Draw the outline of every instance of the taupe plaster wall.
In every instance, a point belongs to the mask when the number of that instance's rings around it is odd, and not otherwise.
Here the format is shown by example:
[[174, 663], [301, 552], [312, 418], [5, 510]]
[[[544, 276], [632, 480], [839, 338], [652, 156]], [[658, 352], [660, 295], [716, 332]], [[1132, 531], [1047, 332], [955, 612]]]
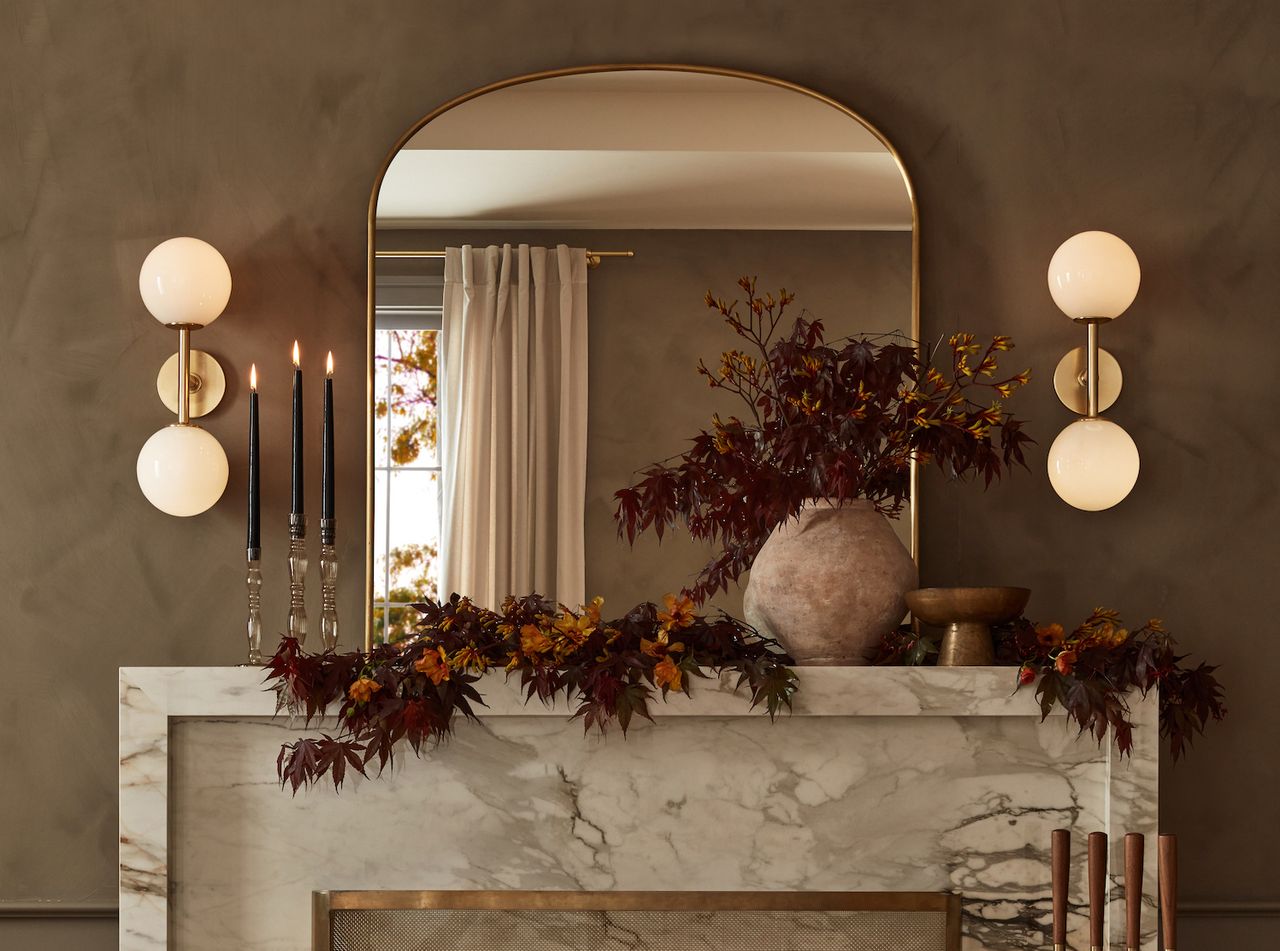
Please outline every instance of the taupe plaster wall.
[[[708, 426], [711, 413], [746, 415], [742, 403], [724, 393], [712, 393], [694, 368], [700, 358], [715, 369], [719, 354], [740, 341], [702, 301], [709, 289], [726, 300], [742, 299], [737, 277], [756, 275], [760, 294], [785, 288], [798, 295], [789, 313], [823, 320], [829, 341], [853, 333], [911, 332], [911, 236], [909, 232], [666, 231], [660, 230], [473, 232], [387, 231], [379, 234], [379, 248], [386, 250], [437, 248], [459, 244], [522, 243], [549, 246], [562, 242], [581, 248], [635, 250], [635, 259], [608, 259], [589, 275], [589, 396], [585, 534], [588, 596], [603, 595], [610, 610], [620, 613], [645, 600], [661, 601], [661, 596], [691, 582], [712, 551], [681, 533], [669, 534], [662, 543], [643, 535], [633, 549], [618, 538], [612, 493], [635, 480], [636, 470], [684, 451], [694, 433]], [[383, 261], [400, 273], [442, 275], [440, 262]], [[741, 617], [742, 593], [736, 584], [710, 604]], [[907, 545], [911, 536], [904, 522], [900, 527]]]
[[[1051, 494], [1037, 452], [1032, 471], [991, 492], [927, 485], [924, 543], [928, 581], [1017, 581], [1034, 587], [1033, 614], [1071, 620], [1101, 602], [1137, 618], [1162, 614], [1190, 647], [1223, 664], [1233, 713], [1186, 765], [1164, 770], [1163, 825], [1182, 834], [1187, 899], [1276, 901], [1279, 831], [1272, 806], [1280, 772], [1270, 591], [1277, 562], [1275, 378], [1280, 128], [1280, 8], [1271, 3], [1107, 2], [664, 0], [628, 4], [585, 0], [460, 2], [81, 3], [13, 0], [0, 7], [0, 507], [0, 617], [5, 659], [0, 696], [0, 897], [67, 901], [111, 899], [115, 888], [115, 668], [122, 664], [225, 664], [239, 660], [243, 475], [237, 465], [226, 499], [211, 515], [180, 523], [149, 507], [132, 480], [137, 448], [167, 418], [153, 391], [154, 374], [174, 343], [139, 306], [136, 269], [149, 247], [175, 233], [201, 234], [227, 254], [237, 283], [229, 312], [197, 341], [222, 356], [237, 394], [250, 359], [263, 369], [269, 617], [282, 618], [287, 344], [299, 335], [313, 367], [326, 346], [337, 352], [341, 403], [359, 403], [363, 324], [364, 221], [369, 188], [384, 149], [423, 111], [474, 86], [523, 71], [599, 61], [682, 60], [754, 69], [809, 84], [862, 110], [891, 136], [914, 174], [923, 210], [925, 328], [931, 334], [955, 326], [1014, 333], [1039, 382], [1018, 404], [1045, 448], [1067, 417], [1046, 386], [1054, 362], [1077, 337], [1046, 296], [1043, 268], [1060, 239], [1087, 227], [1114, 229], [1131, 241], [1144, 265], [1144, 288], [1134, 309], [1105, 334], [1125, 369], [1127, 388], [1113, 414], [1140, 442], [1144, 473], [1132, 499], [1095, 516], [1071, 511]], [[344, 624], [358, 619], [356, 518], [362, 497], [359, 428], [340, 427]], [[208, 423], [236, 460], [242, 458], [243, 400], [234, 397]], [[1231, 922], [1232, 948], [1276, 947], [1276, 917]], [[1203, 918], [1183, 932], [1187, 946], [1212, 940], [1217, 926]], [[92, 946], [49, 925], [41, 943]]]

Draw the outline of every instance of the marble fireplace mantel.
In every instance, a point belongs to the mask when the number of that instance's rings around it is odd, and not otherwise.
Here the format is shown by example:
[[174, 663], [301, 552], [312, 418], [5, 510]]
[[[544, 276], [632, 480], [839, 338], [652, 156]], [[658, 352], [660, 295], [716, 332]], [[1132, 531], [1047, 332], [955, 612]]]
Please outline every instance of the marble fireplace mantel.
[[[480, 686], [488, 705], [479, 724], [460, 723], [454, 739], [418, 759], [406, 752], [393, 776], [290, 795], [275, 782], [275, 753], [301, 730], [274, 715], [274, 694], [263, 691], [261, 670], [248, 668], [122, 668], [120, 674], [120, 948], [124, 949], [260, 948], [299, 951], [309, 948], [310, 897], [313, 890], [369, 888], [461, 888], [895, 890], [957, 890], [964, 895], [966, 950], [1047, 947], [1049, 830], [1066, 825], [1076, 832], [1073, 902], [1084, 902], [1083, 837], [1092, 830], [1111, 832], [1115, 871], [1123, 832], [1148, 834], [1147, 896], [1154, 894], [1157, 770], [1156, 700], [1132, 698], [1136, 747], [1128, 760], [1084, 737], [1059, 713], [1042, 722], [1030, 688], [1014, 693], [1010, 668], [802, 668], [794, 713], [772, 724], [724, 679], [695, 682], [695, 698], [655, 704], [656, 723], [635, 724], [629, 735], [586, 736], [564, 709], [524, 703], [515, 683], [491, 674]], [[1112, 888], [1108, 930], [1111, 949], [1124, 947], [1120, 890]], [[1155, 949], [1153, 914], [1147, 913], [1143, 950]], [[1083, 918], [1074, 919], [1072, 945], [1087, 946]]]

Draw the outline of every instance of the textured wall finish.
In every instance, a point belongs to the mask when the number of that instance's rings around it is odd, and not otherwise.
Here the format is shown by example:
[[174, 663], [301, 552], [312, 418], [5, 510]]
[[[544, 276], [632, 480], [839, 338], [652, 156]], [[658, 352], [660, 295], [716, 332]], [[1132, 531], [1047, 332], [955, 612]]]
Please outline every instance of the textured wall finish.
[[[298, 335], [314, 369], [328, 346], [338, 359], [338, 401], [359, 405], [363, 354], [365, 217], [374, 172], [397, 136], [429, 108], [488, 81], [536, 69], [602, 61], [681, 60], [758, 70], [810, 85], [867, 114], [901, 149], [922, 202], [924, 329], [932, 337], [958, 326], [1014, 334], [1039, 379], [1016, 402], [1041, 442], [1033, 470], [988, 493], [926, 481], [924, 581], [1031, 586], [1031, 615], [1072, 621], [1102, 602], [1137, 620], [1160, 614], [1190, 647], [1225, 665], [1232, 719], [1163, 778], [1165, 828], [1182, 833], [1185, 899], [1280, 903], [1274, 872], [1280, 829], [1269, 817], [1280, 773], [1273, 727], [1275, 660], [1263, 593], [1274, 583], [1280, 444], [1271, 392], [1280, 344], [1273, 264], [1280, 256], [1280, 57], [1280, 5], [1250, 1], [1024, 3], [916, 0], [661, 0], [632, 4], [579, 0], [453, 2], [87, 3], [64, 0], [10, 0], [0, 8], [0, 580], [4, 676], [0, 705], [0, 897], [110, 901], [116, 889], [115, 668], [131, 664], [229, 664], [240, 660], [244, 375], [251, 359], [262, 371], [267, 619], [283, 624], [288, 345]], [[1126, 390], [1110, 414], [1138, 440], [1144, 470], [1131, 498], [1107, 513], [1077, 513], [1055, 498], [1042, 471], [1044, 448], [1069, 418], [1048, 387], [1052, 366], [1079, 339], [1046, 294], [1044, 268], [1061, 239], [1086, 227], [1113, 230], [1133, 245], [1145, 272], [1137, 302], [1105, 335], [1125, 370]], [[133, 479], [140, 444], [167, 418], [152, 381], [175, 343], [140, 306], [135, 278], [143, 257], [159, 240], [188, 232], [224, 252], [236, 281], [229, 310], [199, 340], [228, 370], [231, 395], [207, 423], [233, 456], [227, 498], [207, 515], [180, 523], [147, 505]], [[357, 565], [360, 541], [351, 529], [363, 503], [361, 430], [350, 421], [338, 428], [342, 563]], [[1237, 949], [1280, 945], [1280, 918], [1224, 924]], [[347, 629], [358, 623], [359, 577], [347, 567], [340, 592]], [[1186, 925], [1188, 947], [1218, 930]], [[318, 465], [318, 412], [308, 444]]]

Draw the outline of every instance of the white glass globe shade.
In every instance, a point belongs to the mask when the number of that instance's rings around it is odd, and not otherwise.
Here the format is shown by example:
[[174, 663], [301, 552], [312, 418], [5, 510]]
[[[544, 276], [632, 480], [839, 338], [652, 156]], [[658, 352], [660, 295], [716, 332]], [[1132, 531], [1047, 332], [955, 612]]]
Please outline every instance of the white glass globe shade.
[[155, 432], [143, 446], [137, 461], [137, 478], [143, 493], [154, 506], [167, 514], [186, 517], [200, 514], [214, 505], [222, 495], [228, 481], [228, 461], [223, 449], [214, 436], [197, 426], [175, 424]]
[[1125, 430], [1117, 424], [1101, 418], [1082, 418], [1068, 425], [1055, 439], [1048, 453], [1048, 475], [1055, 491], [1068, 504], [1086, 511], [1098, 511], [1112, 507], [1124, 499], [1135, 485], [1139, 471], [1139, 455], [1135, 443]]
[[1067, 240], [1056, 250], [1049, 264], [1048, 281], [1050, 292], [1057, 306], [1072, 319], [1116, 318], [1131, 305], [1138, 291], [1140, 280], [1140, 267], [1136, 256], [1128, 244], [1115, 235], [1101, 231], [1089, 231], [1077, 234]]
[[199, 239], [190, 237], [176, 237], [163, 242], [152, 250], [144, 261], [139, 274], [139, 290], [146, 307], [158, 321], [165, 325], [184, 324], [206, 326], [218, 317], [226, 307], [231, 291], [231, 275], [225, 260], [213, 246]]

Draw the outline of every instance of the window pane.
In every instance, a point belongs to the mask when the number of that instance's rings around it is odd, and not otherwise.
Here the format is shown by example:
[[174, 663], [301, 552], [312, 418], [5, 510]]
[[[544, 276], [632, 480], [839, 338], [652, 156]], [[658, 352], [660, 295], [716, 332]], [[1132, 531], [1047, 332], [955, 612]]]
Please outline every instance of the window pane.
[[387, 330], [387, 353], [384, 362], [390, 373], [389, 414], [392, 464], [408, 466], [436, 466], [438, 461], [437, 406], [437, 332], [433, 330]]
[[401, 640], [411, 635], [420, 616], [413, 607], [389, 605], [378, 608], [375, 612], [375, 640], [381, 639], [385, 642], [393, 642]]
[[412, 634], [420, 615], [412, 607], [382, 604], [375, 606], [373, 613], [373, 644], [399, 641]]
[[387, 589], [387, 557], [388, 551], [386, 530], [388, 523], [387, 491], [388, 475], [387, 471], [379, 471], [375, 461], [374, 482], [374, 537], [373, 541], [374, 559], [374, 569], [373, 588], [375, 601], [385, 601]]
[[435, 472], [400, 470], [390, 473], [390, 503], [389, 542], [390, 588], [387, 600], [394, 602], [408, 602], [436, 597], [439, 577], [439, 479]]
[[[389, 420], [388, 387], [390, 377], [387, 360], [389, 343], [389, 332], [380, 330], [375, 332], [374, 389], [373, 388], [375, 433], [374, 444], [374, 466], [386, 466], [389, 460], [388, 451]], [[378, 512], [380, 519], [382, 510]]]

